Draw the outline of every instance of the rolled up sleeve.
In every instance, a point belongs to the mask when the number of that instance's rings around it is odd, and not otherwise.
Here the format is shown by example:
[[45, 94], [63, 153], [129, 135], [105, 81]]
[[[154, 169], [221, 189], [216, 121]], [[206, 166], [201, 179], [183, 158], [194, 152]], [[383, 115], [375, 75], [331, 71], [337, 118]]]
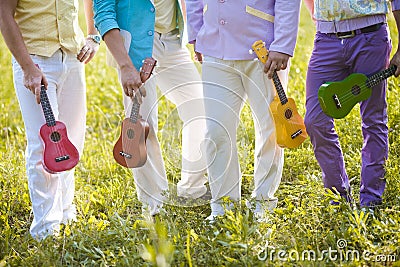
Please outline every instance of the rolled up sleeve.
[[93, 6], [95, 25], [102, 37], [109, 31], [113, 29], [119, 29], [119, 25], [118, 25], [116, 17], [115, 4], [115, 0], [94, 0], [93, 2]]

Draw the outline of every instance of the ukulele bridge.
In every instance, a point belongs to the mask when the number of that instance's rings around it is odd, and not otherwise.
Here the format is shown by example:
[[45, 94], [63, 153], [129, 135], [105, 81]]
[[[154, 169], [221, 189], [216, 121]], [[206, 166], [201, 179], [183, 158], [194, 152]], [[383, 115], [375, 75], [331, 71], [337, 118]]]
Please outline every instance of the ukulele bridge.
[[56, 156], [55, 161], [58, 162], [64, 161], [70, 159], [69, 155], [65, 155], [63, 156], [57, 157]]
[[292, 134], [291, 137], [293, 139], [294, 139], [298, 136], [302, 134], [302, 130], [300, 128], [299, 130]]
[[120, 151], [119, 154], [123, 157], [130, 159], [132, 158], [132, 155], [129, 154], [122, 151]]
[[338, 109], [342, 108], [342, 106], [338, 97], [335, 93], [332, 97], [337, 109]]

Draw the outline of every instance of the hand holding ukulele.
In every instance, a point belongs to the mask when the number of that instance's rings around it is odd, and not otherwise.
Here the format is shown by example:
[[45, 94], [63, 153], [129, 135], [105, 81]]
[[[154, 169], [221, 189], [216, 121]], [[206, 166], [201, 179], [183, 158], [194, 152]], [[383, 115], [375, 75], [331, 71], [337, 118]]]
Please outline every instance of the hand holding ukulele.
[[[302, 118], [297, 111], [296, 105], [293, 99], [287, 97], [276, 71], [274, 71], [272, 77], [272, 78], [277, 94], [270, 106], [271, 111], [274, 119], [276, 129], [277, 141], [279, 146], [289, 148], [297, 148], [307, 137], [306, 129]], [[252, 46], [253, 51], [255, 52], [261, 62], [265, 64], [268, 57], [268, 51], [263, 42], [260, 40], [255, 42]]]
[[[123, 120], [121, 130], [121, 134], [114, 147], [113, 152], [113, 156], [117, 163], [124, 167], [130, 168], [134, 168], [143, 166], [147, 160], [146, 140], [149, 132], [149, 124], [139, 116], [140, 103], [138, 99], [138, 95], [143, 93], [139, 87], [138, 93], [132, 99], [133, 102], [130, 117]], [[143, 84], [150, 76], [155, 66], [156, 62], [153, 58], [146, 58], [143, 63], [140, 73], [141, 80]]]

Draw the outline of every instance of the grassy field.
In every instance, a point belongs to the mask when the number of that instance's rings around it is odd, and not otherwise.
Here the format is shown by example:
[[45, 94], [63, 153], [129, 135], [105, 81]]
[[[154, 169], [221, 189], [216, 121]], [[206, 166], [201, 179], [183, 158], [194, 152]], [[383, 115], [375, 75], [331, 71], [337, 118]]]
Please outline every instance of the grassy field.
[[[30, 238], [29, 229], [32, 219], [25, 169], [24, 151], [25, 147], [24, 128], [13, 86], [9, 53], [0, 37], [0, 88], [1, 92], [0, 137], [0, 266], [155, 266], [325, 266], [400, 266], [400, 186], [399, 181], [400, 151], [400, 104], [398, 95], [400, 91], [398, 79], [389, 78], [388, 105], [390, 136], [390, 151], [387, 163], [387, 187], [384, 197], [384, 206], [373, 216], [351, 208], [344, 203], [337, 207], [330, 206], [329, 201], [338, 197], [324, 191], [319, 168], [308, 139], [299, 149], [285, 151], [285, 165], [282, 182], [277, 194], [279, 200], [278, 207], [266, 222], [256, 223], [243, 203], [211, 227], [202, 222], [210, 213], [209, 205], [183, 207], [179, 205], [167, 205], [156, 224], [141, 216], [141, 206], [137, 199], [133, 179], [129, 171], [116, 164], [112, 157], [112, 147], [118, 136], [122, 112], [121, 93], [115, 71], [105, 65], [105, 47], [104, 43], [95, 59], [87, 66], [88, 108], [85, 152], [76, 170], [76, 193], [75, 202], [78, 209], [78, 222], [64, 228], [60, 237], [47, 239], [40, 243]], [[300, 113], [304, 115], [305, 87], [305, 75], [313, 43], [314, 26], [303, 8], [297, 48], [292, 62], [288, 94], [296, 100]], [[355, 200], [358, 199], [360, 165], [360, 152], [362, 144], [359, 113], [357, 106], [345, 119], [337, 121], [336, 128], [339, 133]], [[173, 135], [182, 126], [171, 103], [160, 98], [160, 139], [164, 153], [168, 177], [172, 185], [180, 178], [180, 138]], [[249, 107], [244, 107], [238, 139], [243, 181], [242, 192], [244, 200], [249, 198], [253, 185], [252, 181], [254, 136]], [[392, 31], [393, 47], [397, 47], [397, 32]], [[389, 22], [392, 30], [395, 26], [392, 17]]]

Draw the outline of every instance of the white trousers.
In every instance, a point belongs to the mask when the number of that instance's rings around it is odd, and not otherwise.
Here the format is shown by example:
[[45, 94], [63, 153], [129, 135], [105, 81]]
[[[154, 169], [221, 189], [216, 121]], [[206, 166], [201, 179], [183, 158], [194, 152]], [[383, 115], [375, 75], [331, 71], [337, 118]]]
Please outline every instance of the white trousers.
[[[274, 195], [280, 183], [283, 166], [283, 149], [276, 144], [276, 133], [272, 115], [269, 106], [276, 93], [271, 80], [267, 78], [263, 71], [263, 65], [260, 61], [240, 60], [222, 60], [210, 57], [205, 57], [202, 72], [204, 84], [205, 110], [207, 120], [206, 143], [206, 151], [208, 166], [209, 181], [212, 195], [211, 208], [211, 215], [220, 215], [224, 213], [220, 198], [227, 196], [234, 201], [238, 201], [241, 196], [241, 172], [238, 159], [237, 140], [237, 131], [240, 121], [240, 112], [247, 99], [252, 112], [255, 132], [254, 171], [254, 189], [252, 193], [253, 198], [260, 201], [270, 201], [276, 203], [277, 199]], [[279, 75], [283, 86], [287, 87], [287, 71], [279, 71]]]
[[[156, 86], [160, 89], [161, 93], [175, 105], [179, 116], [183, 123], [183, 129], [177, 129], [173, 135], [182, 133], [182, 155], [181, 178], [177, 185], [177, 192], [179, 196], [194, 198], [202, 196], [207, 190], [205, 184], [208, 179], [205, 175], [207, 170], [205, 157], [201, 152], [201, 144], [204, 140], [205, 127], [203, 97], [203, 91], [200, 75], [187, 49], [181, 47], [177, 30], [166, 34], [155, 33], [153, 55], [157, 62], [154, 74], [145, 84], [147, 94], [140, 108], [140, 115], [149, 122], [150, 129], [146, 144], [148, 157], [144, 166], [132, 169], [137, 189], [138, 199], [149, 208], [151, 214], [156, 214], [164, 201], [168, 186], [162, 153], [157, 136], [158, 128], [158, 103], [159, 99], [157, 95]], [[123, 93], [126, 116], [130, 116], [132, 100]]]
[[[28, 180], [28, 185], [34, 218], [30, 230], [31, 235], [37, 239], [42, 239], [48, 235], [58, 231], [60, 223], [65, 223], [70, 220], [76, 220], [76, 210], [73, 202], [75, 186], [74, 181], [74, 170], [67, 171], [56, 174], [51, 174], [45, 171], [42, 165], [43, 144], [39, 135], [39, 129], [44, 124], [45, 120], [41, 106], [37, 104], [34, 94], [23, 85], [23, 70], [13, 58], [14, 84], [25, 126], [27, 140], [26, 155], [26, 169]], [[81, 156], [83, 150], [86, 119], [86, 90], [84, 70], [84, 65], [76, 59], [76, 55], [59, 50], [51, 57], [46, 57], [31, 55], [34, 63], [38, 64], [48, 81], [48, 88], [47, 92], [56, 120], [61, 121], [66, 125], [69, 139], [77, 148]]]

